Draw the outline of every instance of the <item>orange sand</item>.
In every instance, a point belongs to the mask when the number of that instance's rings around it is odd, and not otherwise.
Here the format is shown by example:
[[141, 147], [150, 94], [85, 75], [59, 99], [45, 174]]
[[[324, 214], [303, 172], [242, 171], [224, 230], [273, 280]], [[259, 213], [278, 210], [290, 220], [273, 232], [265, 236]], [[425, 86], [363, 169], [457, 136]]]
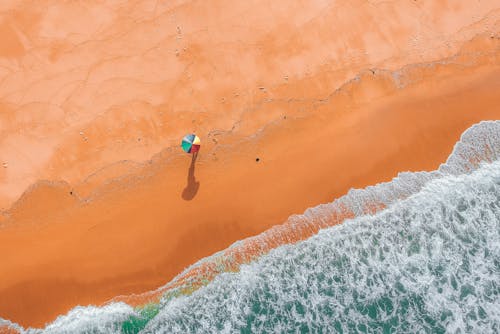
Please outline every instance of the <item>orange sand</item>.
[[[76, 305], [99, 304], [117, 295], [147, 291], [164, 284], [186, 266], [242, 238], [255, 235], [316, 204], [331, 201], [353, 187], [360, 187], [391, 179], [398, 171], [435, 169], [447, 157], [460, 134], [474, 122], [500, 117], [500, 72], [497, 31], [499, 11], [493, 1], [477, 2], [467, 1], [400, 3], [348, 1], [310, 5], [305, 3], [270, 5], [256, 0], [237, 4], [219, 1], [207, 5], [181, 1], [169, 3], [170, 9], [149, 1], [108, 5], [96, 3], [53, 5], [47, 0], [34, 9], [14, 2], [1, 5], [0, 35], [4, 37], [0, 57], [0, 150], [4, 165], [0, 167], [0, 206], [4, 207], [0, 233], [0, 316], [27, 326], [40, 326]], [[189, 174], [190, 159], [177, 147], [180, 136], [195, 130], [204, 143], [193, 173]]]

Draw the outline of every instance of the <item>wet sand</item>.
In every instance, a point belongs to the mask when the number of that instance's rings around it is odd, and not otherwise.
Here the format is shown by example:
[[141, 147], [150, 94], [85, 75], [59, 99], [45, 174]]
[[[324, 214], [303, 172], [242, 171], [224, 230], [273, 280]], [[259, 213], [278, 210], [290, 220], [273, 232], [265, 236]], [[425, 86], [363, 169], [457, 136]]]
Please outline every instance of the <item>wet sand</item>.
[[[357, 4], [319, 7], [275, 8], [272, 14], [266, 14], [262, 3], [202, 8], [188, 1], [172, 8], [154, 9], [145, 1], [136, 3], [137, 8], [119, 7], [131, 13], [117, 22], [112, 10], [94, 5], [96, 31], [86, 36], [84, 30], [58, 36], [52, 25], [61, 13], [44, 14], [40, 24], [30, 30], [0, 29], [1, 33], [19, 36], [19, 46], [12, 38], [1, 64], [7, 75], [2, 82], [1, 149], [6, 165], [0, 172], [2, 213], [0, 235], [1, 270], [0, 281], [0, 316], [27, 326], [40, 326], [77, 305], [100, 304], [118, 295], [144, 292], [163, 285], [190, 264], [241, 239], [259, 233], [312, 206], [333, 200], [353, 187], [363, 187], [390, 179], [403, 170], [432, 170], [445, 160], [463, 130], [483, 119], [499, 119], [500, 72], [497, 35], [488, 31], [499, 18], [493, 2], [459, 6], [385, 4], [375, 5]], [[202, 149], [195, 164], [178, 148], [179, 137], [192, 130], [202, 138]], [[363, 26], [348, 36], [332, 37], [328, 25], [335, 17], [344, 31], [360, 18], [371, 18], [374, 35], [362, 34]], [[62, 44], [25, 50], [23, 35], [43, 33]], [[9, 27], [21, 27], [26, 8], [2, 14]], [[427, 25], [436, 25], [424, 34], [408, 21], [417, 10]], [[376, 25], [388, 10], [402, 15], [392, 24]], [[23, 65], [19, 60], [33, 63], [33, 68], [16, 78], [13, 68]], [[134, 15], [151, 18], [138, 27], [127, 26]], [[217, 11], [210, 23], [202, 11]], [[33, 55], [50, 57], [55, 59], [44, 64]], [[170, 27], [170, 37], [161, 36], [161, 27]], [[81, 28], [65, 21], [69, 30]], [[92, 36], [109, 36], [102, 42]], [[48, 43], [42, 38], [30, 42]], [[67, 13], [79, 9], [62, 8]], [[150, 39], [139, 38], [148, 32]]]

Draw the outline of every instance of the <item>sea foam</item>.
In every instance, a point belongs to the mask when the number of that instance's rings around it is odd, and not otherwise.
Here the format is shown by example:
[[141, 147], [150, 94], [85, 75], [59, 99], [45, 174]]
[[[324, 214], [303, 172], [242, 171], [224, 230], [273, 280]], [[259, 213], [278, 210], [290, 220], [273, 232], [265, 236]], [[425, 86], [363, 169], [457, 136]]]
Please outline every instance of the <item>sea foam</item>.
[[343, 224], [322, 230], [316, 235], [300, 243], [279, 247], [251, 264], [243, 265], [238, 273], [224, 273], [216, 277], [214, 281], [190, 295], [163, 301], [159, 314], [144, 328], [144, 333], [201, 333], [326, 332], [401, 332], [454, 332], [497, 333], [500, 329], [500, 192], [500, 161], [484, 165], [470, 175], [449, 176], [431, 181], [419, 192], [375, 215], [368, 215], [347, 221]]
[[162, 300], [147, 311], [135, 309], [124, 303], [111, 303], [103, 307], [77, 307], [42, 330], [28, 329], [19, 331], [30, 333], [80, 333], [271, 332], [294, 331], [341, 332], [499, 332], [500, 239], [499, 235], [500, 167], [500, 121], [477, 123], [463, 134], [446, 163], [434, 172], [401, 173], [390, 182], [352, 191], [335, 201], [309, 209], [302, 215], [295, 215], [282, 225], [274, 227], [260, 235], [237, 242], [226, 250], [197, 262], [159, 290]]

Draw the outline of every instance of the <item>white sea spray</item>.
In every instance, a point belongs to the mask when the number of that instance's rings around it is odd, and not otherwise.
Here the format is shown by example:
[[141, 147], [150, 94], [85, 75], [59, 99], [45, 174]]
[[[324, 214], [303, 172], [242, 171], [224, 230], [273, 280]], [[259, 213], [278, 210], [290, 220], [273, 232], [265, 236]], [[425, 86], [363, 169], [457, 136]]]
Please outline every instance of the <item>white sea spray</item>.
[[[24, 333], [136, 333], [145, 326], [143, 333], [210, 332], [416, 332], [499, 332], [500, 292], [499, 184], [500, 130], [500, 121], [488, 121], [474, 125], [463, 134], [446, 163], [434, 172], [400, 173], [393, 181], [351, 191], [336, 201], [309, 209], [302, 215], [292, 216], [285, 225], [273, 228], [262, 235], [235, 243], [231, 248], [239, 247], [251, 239], [260, 241], [252, 244], [263, 249], [262, 255], [250, 264], [242, 264], [237, 273], [225, 273], [231, 261], [220, 252], [193, 265], [187, 271], [209, 261], [217, 261], [220, 273], [211, 283], [190, 295], [163, 299], [158, 310], [139, 327], [122, 326], [135, 317], [142, 319], [137, 310], [123, 303], [113, 303], [100, 307], [77, 307], [41, 330], [26, 329], [0, 318], [0, 325], [8, 325]], [[325, 228], [306, 241], [280, 247], [268, 253], [264, 251], [267, 238], [277, 238], [288, 244], [291, 234], [310, 224]], [[356, 218], [334, 227], [329, 227], [331, 217], [343, 210], [353, 212]], [[369, 209], [371, 204], [382, 205], [374, 216]]]
[[439, 332], [461, 332], [494, 333], [500, 330], [500, 194], [500, 161], [483, 166], [471, 175], [449, 176], [431, 181], [418, 193], [373, 216], [363, 216], [321, 231], [306, 241], [277, 248], [250, 265], [243, 265], [239, 273], [222, 273], [213, 282], [189, 296], [167, 301], [159, 313], [145, 328], [144, 333], [287, 332]]

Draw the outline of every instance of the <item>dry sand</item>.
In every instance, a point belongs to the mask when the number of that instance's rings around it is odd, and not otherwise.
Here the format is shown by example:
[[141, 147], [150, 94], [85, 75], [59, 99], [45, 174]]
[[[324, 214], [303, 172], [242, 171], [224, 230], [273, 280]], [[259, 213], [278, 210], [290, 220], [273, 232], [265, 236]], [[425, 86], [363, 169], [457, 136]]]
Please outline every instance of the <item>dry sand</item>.
[[[0, 317], [28, 326], [40, 326], [77, 305], [100, 304], [117, 295], [141, 292], [160, 287], [188, 265], [243, 238], [259, 233], [312, 206], [335, 199], [352, 187], [362, 187], [393, 178], [399, 171], [435, 169], [448, 155], [462, 132], [476, 121], [500, 117], [499, 9], [495, 1], [364, 2], [359, 1], [289, 2], [169, 2], [166, 8], [155, 1], [63, 3], [42, 0], [36, 7], [14, 1], [1, 4], [0, 86], [0, 207], [5, 208], [0, 219]], [[191, 173], [189, 156], [179, 151], [179, 137], [193, 130], [202, 138], [202, 149]]]

